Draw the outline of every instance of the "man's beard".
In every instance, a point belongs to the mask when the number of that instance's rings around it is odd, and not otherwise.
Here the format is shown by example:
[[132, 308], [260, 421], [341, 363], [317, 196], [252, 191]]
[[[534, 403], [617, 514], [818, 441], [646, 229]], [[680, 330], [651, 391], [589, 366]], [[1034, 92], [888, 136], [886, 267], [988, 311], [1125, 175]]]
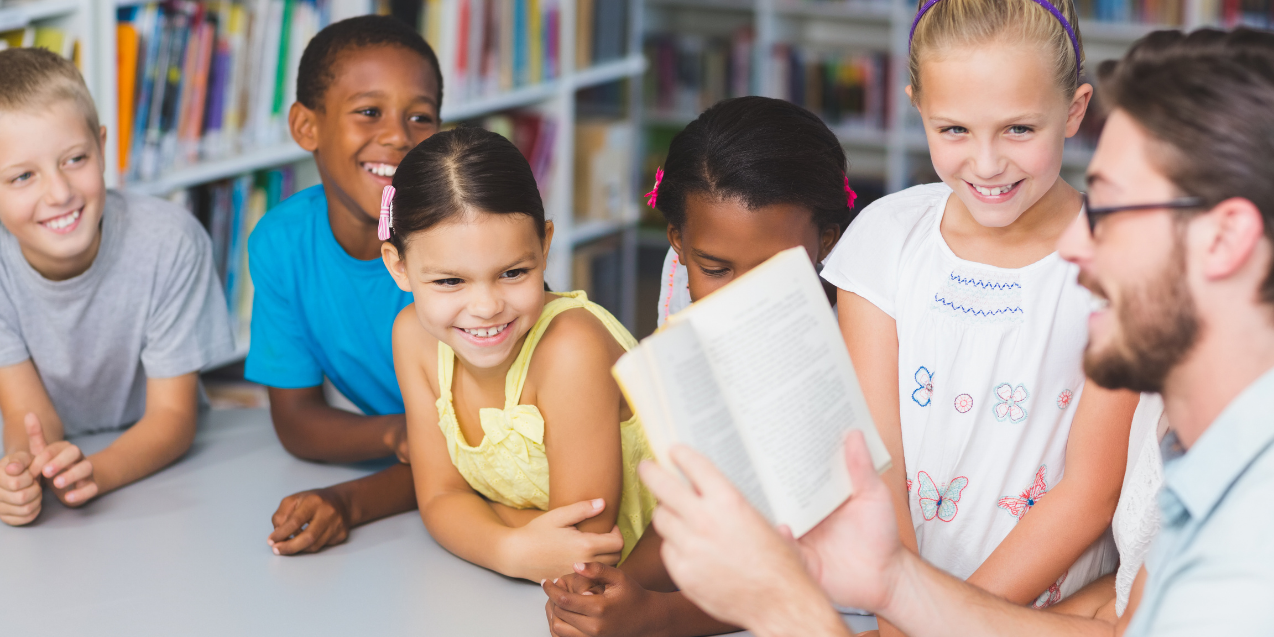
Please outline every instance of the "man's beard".
[[1185, 259], [1183, 242], [1179, 236], [1169, 262], [1158, 279], [1125, 296], [1117, 309], [1121, 341], [1114, 342], [1102, 351], [1093, 351], [1091, 344], [1084, 356], [1084, 371], [1099, 386], [1110, 389], [1127, 389], [1140, 392], [1161, 392], [1166, 376], [1192, 349], [1198, 337], [1199, 325], [1193, 300], [1185, 280]]

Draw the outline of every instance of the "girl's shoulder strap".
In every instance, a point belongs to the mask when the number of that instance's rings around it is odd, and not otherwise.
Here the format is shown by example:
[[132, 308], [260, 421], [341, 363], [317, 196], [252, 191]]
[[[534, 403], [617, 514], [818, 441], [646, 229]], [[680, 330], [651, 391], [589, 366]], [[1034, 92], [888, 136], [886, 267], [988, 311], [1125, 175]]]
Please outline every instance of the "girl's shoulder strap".
[[582, 291], [561, 293], [556, 298], [545, 305], [539, 318], [528, 334], [519, 354], [510, 368], [506, 381], [506, 408], [516, 405], [520, 399], [530, 365], [532, 354], [553, 319], [565, 311], [583, 307], [600, 320], [617, 342], [627, 351], [636, 346], [637, 342], [623, 325], [604, 308], [588, 300], [586, 293]]
[[440, 341], [437, 342], [438, 364], [438, 375], [439, 397], [449, 402], [452, 400], [452, 383], [454, 371], [455, 354], [453, 349], [448, 345]]

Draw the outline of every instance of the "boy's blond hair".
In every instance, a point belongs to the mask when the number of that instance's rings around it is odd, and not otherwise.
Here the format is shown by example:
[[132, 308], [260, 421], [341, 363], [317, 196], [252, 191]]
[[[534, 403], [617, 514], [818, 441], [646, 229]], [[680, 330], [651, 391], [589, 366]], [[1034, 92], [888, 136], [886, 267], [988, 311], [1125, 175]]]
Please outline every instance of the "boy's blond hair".
[[84, 118], [94, 139], [99, 139], [100, 124], [94, 101], [79, 71], [72, 62], [48, 50], [36, 48], [18, 48], [0, 51], [0, 116], [7, 112], [39, 113], [56, 102], [64, 100], [72, 102]]
[[[920, 62], [922, 56], [957, 46], [979, 45], [999, 40], [1015, 44], [1034, 43], [1042, 46], [1053, 68], [1053, 79], [1068, 98], [1074, 94], [1079, 85], [1079, 78], [1083, 63], [1083, 50], [1077, 14], [1072, 0], [1048, 0], [1072, 26], [1076, 39], [1074, 44], [1059, 20], [1035, 0], [938, 0], [917, 23], [911, 40], [908, 62], [913, 101], [918, 97], [920, 90]], [[1077, 60], [1076, 49], [1080, 52]]]

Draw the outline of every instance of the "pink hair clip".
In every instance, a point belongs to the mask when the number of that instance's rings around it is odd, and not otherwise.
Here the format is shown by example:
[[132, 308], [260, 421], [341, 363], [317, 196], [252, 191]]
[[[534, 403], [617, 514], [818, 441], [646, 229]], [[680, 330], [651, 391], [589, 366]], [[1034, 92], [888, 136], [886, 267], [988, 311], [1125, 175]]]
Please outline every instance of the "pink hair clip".
[[392, 212], [393, 199], [397, 190], [391, 185], [383, 187], [378, 228], [378, 239], [382, 241], [386, 241], [390, 239], [391, 229], [393, 219]]
[[658, 192], [664, 173], [661, 167], [658, 167], [656, 173], [656, 178], [654, 187], [650, 192], [646, 193], [647, 203], [651, 208], [655, 208], [657, 200]]
[[844, 188], [847, 195], [847, 206], [852, 209], [854, 207], [857, 196], [856, 192], [850, 187], [847, 175], [846, 174], [844, 181]]

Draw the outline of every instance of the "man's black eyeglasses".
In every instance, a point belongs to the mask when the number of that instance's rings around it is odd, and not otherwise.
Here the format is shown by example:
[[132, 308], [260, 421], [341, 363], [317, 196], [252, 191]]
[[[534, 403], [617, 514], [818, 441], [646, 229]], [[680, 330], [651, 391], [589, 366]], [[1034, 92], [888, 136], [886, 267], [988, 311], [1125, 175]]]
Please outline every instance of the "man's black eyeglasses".
[[1167, 202], [1143, 204], [1137, 204], [1095, 208], [1090, 206], [1087, 194], [1083, 192], [1082, 197], [1090, 232], [1094, 237], [1096, 227], [1099, 220], [1111, 214], [1126, 211], [1176, 209], [1200, 208], [1204, 206], [1204, 200], [1199, 197], [1188, 197], [1175, 199]]

